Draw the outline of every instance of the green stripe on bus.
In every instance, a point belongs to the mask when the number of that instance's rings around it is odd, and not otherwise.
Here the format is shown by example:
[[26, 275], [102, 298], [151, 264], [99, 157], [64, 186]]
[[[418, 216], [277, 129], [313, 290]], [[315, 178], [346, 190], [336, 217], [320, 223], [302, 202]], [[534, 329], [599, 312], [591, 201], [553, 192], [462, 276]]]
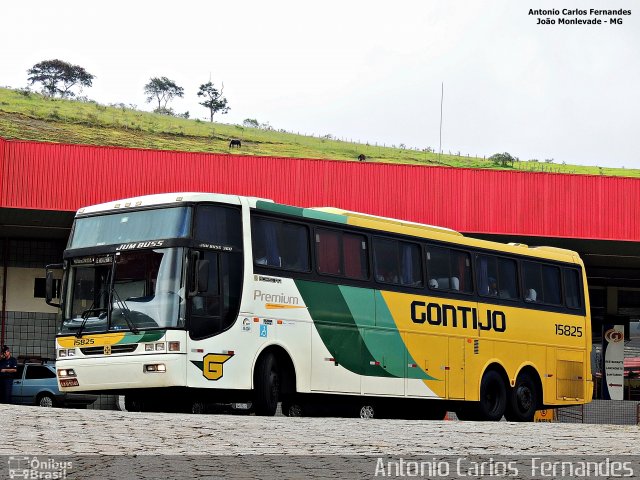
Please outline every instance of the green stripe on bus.
[[153, 331], [145, 331], [136, 334], [128, 332], [116, 343], [119, 344], [128, 344], [142, 342], [149, 342], [158, 340], [163, 337], [166, 332], [165, 330], [155, 330]]
[[[404, 377], [407, 370], [407, 376], [414, 379], [433, 380], [438, 380], [427, 374], [421, 367], [417, 368], [408, 369], [407, 364], [418, 364], [408, 350], [402, 337], [398, 330], [392, 315], [384, 299], [379, 290], [375, 290], [376, 325], [379, 327], [387, 327], [388, 334], [385, 339], [385, 343], [377, 347], [368, 344], [369, 348], [383, 348], [389, 352], [404, 352], [404, 357], [405, 361], [399, 367], [397, 362], [391, 367], [387, 364], [387, 369], [391, 368], [396, 369], [402, 368], [402, 374]], [[394, 370], [390, 370], [394, 373]]]
[[260, 210], [284, 214], [319, 220], [343, 224], [347, 224], [348, 218], [343, 215], [319, 211], [308, 208], [303, 208], [280, 204], [262, 201], [258, 200], [256, 203], [256, 208]]
[[143, 336], [141, 337], [140, 342], [152, 342], [160, 339], [165, 335], [166, 331], [164, 330], [153, 330], [155, 331], [151, 331], [143, 332]]
[[295, 280], [296, 285], [301, 294], [321, 338], [324, 344], [338, 364], [359, 375], [387, 377], [395, 376], [383, 368], [381, 364], [376, 365], [377, 359], [372, 355], [364, 341], [362, 334], [338, 285], [324, 284], [324, 283]]
[[[347, 305], [356, 324], [359, 328], [366, 346], [373, 356], [383, 367], [385, 371], [396, 377], [406, 377], [407, 364], [415, 364], [414, 360], [408, 351], [382, 295], [376, 290], [344, 286], [338, 286], [340, 291]], [[435, 379], [421, 370], [412, 371], [411, 378], [424, 379]]]
[[332, 222], [336, 223], [347, 224], [348, 220], [347, 216], [336, 214], [330, 213], [309, 209], [304, 209], [303, 217], [308, 218], [319, 220]]
[[262, 201], [256, 201], [256, 208], [261, 210], [284, 214], [297, 216], [302, 217], [303, 215], [303, 208]]

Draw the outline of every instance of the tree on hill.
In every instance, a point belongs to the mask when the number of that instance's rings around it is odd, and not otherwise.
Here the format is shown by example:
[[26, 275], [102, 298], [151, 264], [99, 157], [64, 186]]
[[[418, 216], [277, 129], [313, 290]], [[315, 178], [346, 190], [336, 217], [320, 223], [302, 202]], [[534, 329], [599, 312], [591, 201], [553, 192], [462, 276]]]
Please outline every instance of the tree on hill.
[[514, 161], [517, 159], [507, 152], [502, 153], [498, 153], [493, 155], [489, 158], [494, 164], [503, 166], [504, 168], [510, 164], [513, 168]]
[[147, 104], [155, 100], [158, 102], [158, 106], [154, 111], [161, 113], [168, 110], [167, 107], [167, 103], [176, 97], [182, 98], [184, 94], [184, 89], [176, 84], [175, 82], [163, 76], [164, 77], [152, 77], [149, 82], [144, 87], [144, 92], [147, 96]]
[[260, 128], [260, 123], [255, 119], [248, 118], [243, 121], [243, 125], [246, 127], [251, 128]]
[[210, 120], [212, 123], [214, 114], [219, 112], [222, 114], [226, 114], [230, 109], [227, 104], [228, 103], [226, 98], [222, 96], [224, 85], [224, 83], [218, 92], [213, 83], [210, 81], [201, 85], [197, 94], [200, 97], [204, 97], [204, 101], [199, 103], [199, 104], [210, 110]]
[[58, 95], [62, 98], [66, 98], [75, 96], [75, 94], [71, 89], [76, 86], [82, 87], [91, 87], [95, 76], [87, 72], [83, 67], [66, 62], [58, 59], [42, 61], [36, 64], [27, 71], [30, 85], [37, 83], [42, 84], [44, 93], [52, 98]]

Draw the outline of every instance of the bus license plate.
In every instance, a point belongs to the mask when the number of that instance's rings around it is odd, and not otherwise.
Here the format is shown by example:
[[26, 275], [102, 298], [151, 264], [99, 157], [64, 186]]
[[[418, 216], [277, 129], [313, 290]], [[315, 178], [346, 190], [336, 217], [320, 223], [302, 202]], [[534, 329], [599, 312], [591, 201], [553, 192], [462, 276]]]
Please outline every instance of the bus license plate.
[[79, 383], [77, 379], [61, 379], [60, 381], [60, 385], [63, 387], [72, 387], [79, 386]]

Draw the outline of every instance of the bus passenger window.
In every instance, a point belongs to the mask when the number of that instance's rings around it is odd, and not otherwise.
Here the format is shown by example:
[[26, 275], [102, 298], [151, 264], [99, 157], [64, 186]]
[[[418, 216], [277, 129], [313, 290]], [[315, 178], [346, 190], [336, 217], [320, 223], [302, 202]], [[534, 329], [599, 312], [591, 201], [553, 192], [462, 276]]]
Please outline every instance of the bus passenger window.
[[429, 245], [427, 252], [427, 269], [429, 277], [429, 287], [433, 289], [446, 290], [468, 293], [473, 292], [473, 283], [471, 277], [471, 261], [468, 253], [447, 248], [437, 247]]
[[374, 238], [373, 244], [374, 248], [375, 276], [377, 281], [385, 283], [390, 283], [414, 287], [419, 287], [423, 286], [422, 273], [421, 247], [417, 244], [395, 240]]
[[451, 274], [451, 289], [457, 291], [468, 293], [473, 292], [473, 285], [471, 275], [471, 264], [470, 255], [467, 253], [454, 250], [451, 250], [450, 254]]
[[499, 293], [498, 278], [499, 276], [495, 257], [486, 255], [478, 255], [477, 260], [477, 269], [478, 291], [480, 295], [487, 296], [497, 297]]
[[541, 264], [534, 262], [523, 262], [523, 281], [525, 289], [525, 301], [542, 303], [553, 305], [562, 305], [562, 296], [560, 268], [554, 266]]
[[302, 225], [276, 220], [254, 217], [252, 221], [252, 248], [255, 265], [263, 265], [297, 271], [309, 271], [310, 267], [309, 256], [309, 237], [307, 228]]
[[432, 289], [443, 289], [445, 290], [449, 288], [449, 282], [448, 280], [450, 275], [449, 268], [449, 250], [450, 249], [432, 246], [428, 246], [427, 255], [427, 270], [429, 278], [428, 286]]
[[562, 293], [561, 286], [560, 269], [554, 266], [544, 265], [542, 266], [543, 288], [544, 303], [555, 305], [562, 305]]
[[197, 208], [194, 231], [194, 236], [196, 240], [216, 245], [238, 248], [242, 248], [242, 232], [241, 213], [238, 208], [218, 206], [216, 205], [202, 205]]
[[400, 252], [400, 257], [401, 275], [400, 280], [402, 285], [415, 286], [422, 286], [422, 267], [421, 250], [418, 245], [404, 242], [399, 242]]
[[515, 299], [519, 298], [519, 294], [517, 270], [517, 264], [514, 260], [498, 257], [497, 261], [498, 269], [498, 297], [504, 299]]
[[290, 270], [299, 271], [309, 271], [310, 267], [309, 256], [309, 244], [308, 231], [306, 227], [301, 225], [284, 222], [282, 225], [282, 229], [280, 237], [280, 243], [282, 259], [282, 267]]
[[369, 275], [366, 237], [360, 235], [344, 233], [342, 238], [343, 244], [344, 275], [349, 278], [360, 279], [368, 279]]
[[375, 277], [378, 282], [389, 283], [399, 284], [399, 264], [397, 250], [397, 241], [376, 238], [373, 243], [374, 249], [374, 257]]
[[367, 252], [367, 241], [366, 236], [338, 231], [320, 229], [316, 229], [316, 251], [318, 272], [322, 274], [337, 275], [343, 276], [347, 278], [367, 280], [369, 275]]
[[579, 272], [574, 269], [564, 269], [564, 279], [566, 306], [570, 308], [578, 309], [582, 306], [579, 285]]
[[532, 262], [522, 262], [524, 293], [526, 302], [536, 302], [545, 303], [543, 293], [542, 283], [541, 266], [540, 264]]
[[477, 260], [477, 268], [478, 290], [480, 295], [505, 299], [519, 299], [519, 294], [517, 270], [517, 265], [516, 261], [508, 258], [500, 257], [496, 257], [489, 255], [478, 255]]
[[339, 232], [318, 229], [316, 233], [316, 250], [318, 265], [318, 272], [327, 274], [338, 275], [343, 273], [341, 266], [341, 240]]

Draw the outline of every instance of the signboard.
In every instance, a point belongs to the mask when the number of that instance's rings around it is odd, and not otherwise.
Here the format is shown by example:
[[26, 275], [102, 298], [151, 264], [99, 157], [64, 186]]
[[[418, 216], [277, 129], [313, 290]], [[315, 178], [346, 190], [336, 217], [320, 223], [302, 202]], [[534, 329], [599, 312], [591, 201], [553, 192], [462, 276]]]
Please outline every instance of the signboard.
[[534, 418], [534, 422], [553, 422], [555, 419], [555, 410], [553, 409], [543, 409], [535, 412]]
[[602, 347], [602, 357], [603, 361], [602, 376], [602, 398], [612, 400], [623, 400], [624, 394], [624, 325], [603, 324]]

